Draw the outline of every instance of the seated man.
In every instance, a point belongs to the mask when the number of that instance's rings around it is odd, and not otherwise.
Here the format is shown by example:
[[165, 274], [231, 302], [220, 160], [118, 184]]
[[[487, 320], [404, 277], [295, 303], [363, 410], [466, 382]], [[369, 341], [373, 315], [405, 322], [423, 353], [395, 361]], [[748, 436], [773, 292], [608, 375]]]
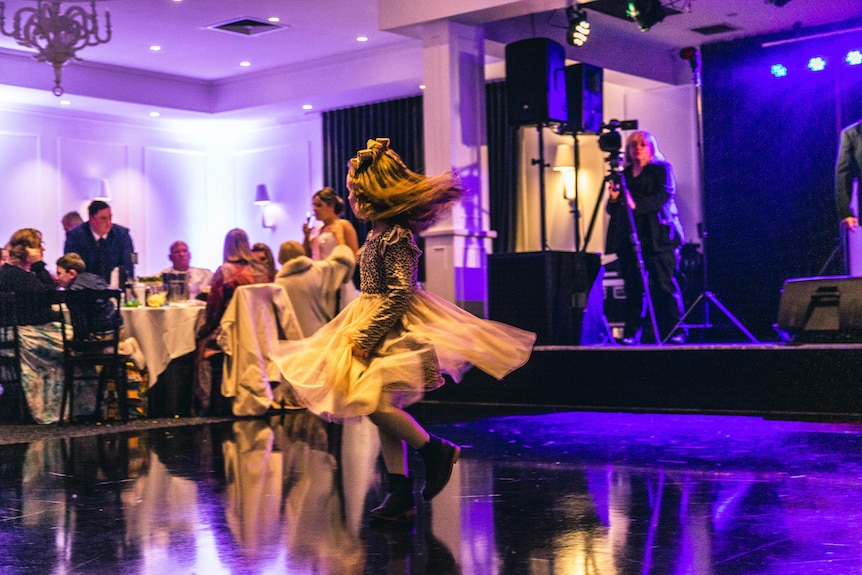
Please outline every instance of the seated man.
[[282, 266], [276, 276], [275, 282], [284, 287], [288, 294], [303, 333], [303, 337], [308, 337], [333, 318], [337, 309], [337, 299], [342, 285], [352, 277], [355, 261], [352, 249], [344, 243], [343, 232], [339, 226], [336, 236], [338, 244], [326, 259], [316, 261], [306, 256], [302, 244], [295, 241], [284, 242], [279, 249], [279, 261]]
[[128, 228], [113, 224], [111, 208], [105, 201], [95, 200], [88, 207], [89, 220], [67, 231], [63, 253], [77, 253], [85, 263], [90, 272], [100, 276], [108, 282], [112, 282], [112, 275], [116, 269], [116, 282], [112, 287], [122, 287], [126, 280], [134, 277], [134, 247]]
[[190, 266], [190, 261], [191, 255], [188, 246], [185, 242], [178, 240], [171, 244], [170, 249], [169, 258], [173, 265], [169, 268], [164, 269], [161, 273], [172, 273], [183, 272], [187, 273], [189, 294], [193, 298], [201, 292], [209, 289], [213, 274], [209, 269]]
[[[61, 288], [72, 291], [89, 289], [96, 290], [109, 289], [108, 284], [102, 277], [85, 271], [86, 267], [84, 261], [78, 254], [68, 253], [57, 260], [57, 282]], [[126, 337], [121, 328], [118, 350], [119, 355], [128, 355], [139, 370], [143, 370], [145, 366], [143, 354], [136, 339], [132, 337]], [[101, 306], [105, 326], [113, 325], [114, 317], [119, 311], [109, 302], [103, 302], [105, 306]], [[122, 316], [119, 321], [122, 327]]]

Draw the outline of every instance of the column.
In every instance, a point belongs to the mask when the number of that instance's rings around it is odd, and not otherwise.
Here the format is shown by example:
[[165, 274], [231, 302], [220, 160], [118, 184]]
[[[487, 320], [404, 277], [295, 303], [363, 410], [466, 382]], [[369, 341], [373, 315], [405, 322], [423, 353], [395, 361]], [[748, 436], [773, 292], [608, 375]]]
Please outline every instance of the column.
[[459, 173], [467, 191], [459, 204], [455, 206], [450, 214], [424, 232], [426, 265], [426, 289], [481, 317], [487, 317], [487, 259], [494, 233], [489, 231], [484, 60], [484, 40], [482, 28], [441, 21], [425, 25], [423, 29], [424, 126], [425, 170], [430, 176], [453, 169]]

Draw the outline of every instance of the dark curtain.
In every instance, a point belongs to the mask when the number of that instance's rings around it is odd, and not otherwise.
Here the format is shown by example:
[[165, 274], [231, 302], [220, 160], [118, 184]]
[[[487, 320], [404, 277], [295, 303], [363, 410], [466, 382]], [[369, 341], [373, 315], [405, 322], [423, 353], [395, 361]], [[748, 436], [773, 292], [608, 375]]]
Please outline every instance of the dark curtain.
[[[367, 140], [385, 136], [391, 140], [391, 148], [396, 151], [413, 171], [424, 173], [424, 149], [423, 104], [421, 95], [409, 98], [387, 101], [323, 113], [323, 124], [324, 184], [336, 190], [347, 203], [348, 192], [345, 181], [348, 161], [358, 150], [366, 148]], [[356, 219], [349, 208], [343, 216], [352, 222], [357, 230], [361, 246], [369, 229], [366, 223]], [[420, 268], [420, 281], [424, 276], [424, 264]], [[421, 237], [416, 239], [422, 249]]]
[[489, 209], [491, 230], [497, 231], [497, 236], [493, 241], [493, 253], [510, 253], [515, 251], [516, 240], [518, 167], [519, 163], [518, 126], [509, 126], [507, 115], [506, 85], [505, 80], [486, 84], [486, 111], [488, 155]]
[[[772, 325], [776, 322], [781, 286], [789, 278], [841, 273], [841, 257], [829, 259], [840, 239], [834, 197], [834, 166], [840, 128], [855, 119], [846, 115], [860, 113], [858, 102], [862, 99], [862, 66], [850, 66], [842, 61], [848, 49], [853, 48], [849, 34], [763, 47], [763, 38], [703, 46], [703, 87], [705, 179], [704, 214], [707, 231], [708, 287], [760, 339], [777, 339]], [[821, 72], [813, 72], [807, 68], [810, 57], [825, 57], [828, 66]], [[785, 67], [788, 75], [778, 78], [770, 72], [775, 64]]]

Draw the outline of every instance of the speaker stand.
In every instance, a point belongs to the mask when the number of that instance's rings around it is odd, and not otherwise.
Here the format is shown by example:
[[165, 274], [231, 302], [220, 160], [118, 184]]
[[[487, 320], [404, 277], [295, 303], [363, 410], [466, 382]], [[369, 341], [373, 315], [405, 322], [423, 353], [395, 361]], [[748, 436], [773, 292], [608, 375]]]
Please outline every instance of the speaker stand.
[[544, 151], [543, 124], [537, 124], [539, 157], [538, 159], [532, 159], [531, 164], [539, 166], [539, 188], [540, 210], [540, 231], [541, 237], [540, 239], [541, 251], [548, 251], [546, 228], [546, 218], [545, 211], [546, 207], [545, 188], [545, 169], [551, 166], [545, 162]]

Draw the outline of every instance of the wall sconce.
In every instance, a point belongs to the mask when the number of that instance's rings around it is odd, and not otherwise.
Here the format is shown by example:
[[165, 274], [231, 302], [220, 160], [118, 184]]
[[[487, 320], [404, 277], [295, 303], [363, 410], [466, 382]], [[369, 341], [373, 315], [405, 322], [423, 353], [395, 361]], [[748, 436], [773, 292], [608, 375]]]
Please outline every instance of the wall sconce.
[[573, 150], [572, 146], [568, 144], [559, 144], [556, 149], [553, 170], [560, 172], [563, 178], [564, 188], [564, 198], [568, 200], [574, 200], [575, 194], [574, 195], [575, 174]]
[[107, 179], [99, 179], [99, 184], [97, 192], [93, 199], [101, 201], [108, 202], [111, 200], [109, 183]]
[[254, 203], [254, 205], [259, 206], [261, 211], [262, 225], [265, 229], [275, 229], [275, 223], [272, 218], [268, 213], [268, 208], [272, 202], [267, 188], [265, 184], [259, 184], [256, 188]]

